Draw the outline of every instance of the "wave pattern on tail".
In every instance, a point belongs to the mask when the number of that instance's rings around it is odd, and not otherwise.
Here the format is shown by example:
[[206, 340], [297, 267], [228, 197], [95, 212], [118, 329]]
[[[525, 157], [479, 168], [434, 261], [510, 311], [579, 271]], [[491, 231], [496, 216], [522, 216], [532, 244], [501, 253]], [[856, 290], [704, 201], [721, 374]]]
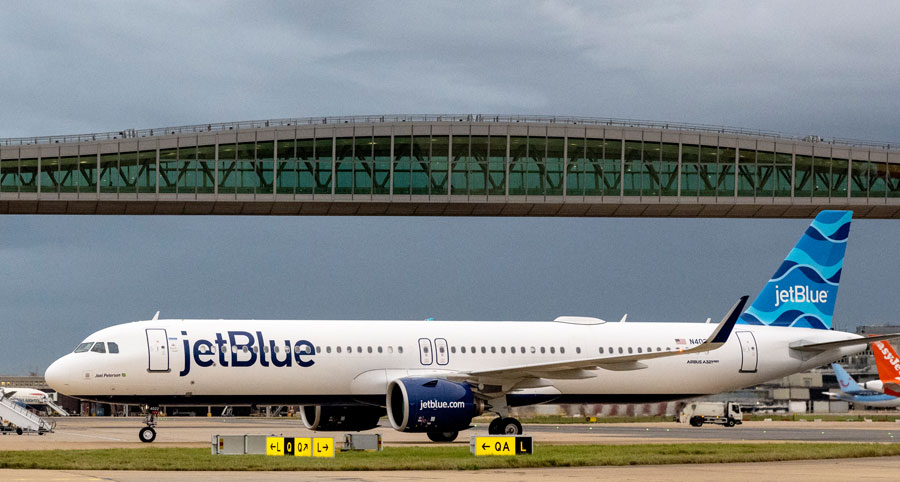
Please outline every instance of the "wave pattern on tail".
[[821, 211], [746, 312], [741, 315], [739, 323], [743, 324], [830, 329], [852, 216], [852, 211]]

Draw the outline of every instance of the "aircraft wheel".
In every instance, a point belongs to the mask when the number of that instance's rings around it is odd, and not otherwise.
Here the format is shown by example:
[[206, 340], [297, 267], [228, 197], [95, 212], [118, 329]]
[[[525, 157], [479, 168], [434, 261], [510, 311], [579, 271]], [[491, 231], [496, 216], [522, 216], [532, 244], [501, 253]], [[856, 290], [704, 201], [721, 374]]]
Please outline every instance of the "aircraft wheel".
[[455, 440], [458, 436], [459, 431], [454, 431], [452, 432], [428, 432], [427, 435], [430, 440], [434, 442], [451, 442]]
[[149, 443], [154, 441], [156, 436], [155, 430], [151, 427], [145, 427], [140, 430], [139, 435], [140, 440], [145, 443]]
[[501, 419], [500, 426], [500, 433], [507, 435], [519, 435], [523, 433], [523, 429], [521, 424], [518, 420], [514, 418], [509, 417]]

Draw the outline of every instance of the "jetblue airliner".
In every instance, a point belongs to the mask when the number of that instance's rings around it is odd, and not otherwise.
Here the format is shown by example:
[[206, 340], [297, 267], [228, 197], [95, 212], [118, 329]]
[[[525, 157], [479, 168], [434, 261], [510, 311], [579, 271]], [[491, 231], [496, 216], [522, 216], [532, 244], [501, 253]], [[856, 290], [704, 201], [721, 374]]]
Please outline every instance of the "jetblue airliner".
[[[860, 351], [874, 339], [830, 330], [852, 212], [822, 211], [745, 312], [746, 296], [739, 299], [717, 325], [702, 323], [653, 323], [607, 322], [596, 318], [564, 316], [548, 322], [398, 321], [287, 321], [158, 319], [122, 324], [95, 332], [46, 370], [46, 382], [57, 391], [85, 400], [140, 405], [302, 405], [302, 422], [313, 431], [364, 430], [376, 427], [385, 412], [392, 427], [398, 431], [426, 433], [434, 441], [453, 441], [480, 413], [489, 412], [498, 415], [489, 425], [489, 433], [522, 433], [521, 423], [508, 415], [510, 407], [544, 403], [644, 403], [683, 399], [737, 389], [823, 365]], [[154, 410], [149, 410], [139, 438], [148, 443], [156, 437]]]

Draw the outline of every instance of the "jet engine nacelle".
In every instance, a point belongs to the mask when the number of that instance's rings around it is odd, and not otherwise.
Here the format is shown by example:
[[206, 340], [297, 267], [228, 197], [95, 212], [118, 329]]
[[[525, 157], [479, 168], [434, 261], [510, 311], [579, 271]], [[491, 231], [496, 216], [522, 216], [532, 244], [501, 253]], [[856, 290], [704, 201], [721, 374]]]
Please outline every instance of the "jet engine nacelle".
[[466, 429], [470, 426], [472, 418], [482, 413], [484, 409], [484, 402], [476, 399], [469, 385], [435, 378], [410, 378], [395, 379], [388, 386], [386, 401], [389, 420], [394, 429], [405, 432], [452, 432]]
[[873, 381], [868, 381], [862, 384], [865, 389], [882, 392], [884, 391], [884, 383], [880, 380], [871, 380]]
[[385, 413], [385, 409], [381, 407], [367, 406], [329, 406], [309, 405], [300, 407], [302, 421], [306, 428], [318, 431], [360, 431], [372, 429], [379, 426], [379, 420]]

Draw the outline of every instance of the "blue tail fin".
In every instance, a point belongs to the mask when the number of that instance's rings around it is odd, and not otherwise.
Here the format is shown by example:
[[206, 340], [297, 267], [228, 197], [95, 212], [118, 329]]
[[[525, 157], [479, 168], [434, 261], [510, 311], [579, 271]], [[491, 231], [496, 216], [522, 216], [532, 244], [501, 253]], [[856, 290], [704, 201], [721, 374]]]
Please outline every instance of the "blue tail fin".
[[830, 329], [831, 325], [851, 219], [853, 211], [822, 211], [817, 216], [751, 305], [741, 316], [738, 323], [743, 324]]
[[842, 366], [836, 363], [832, 363], [831, 365], [838, 381], [841, 390], [845, 393], [851, 393], [863, 391], [862, 387], [851, 377]]

